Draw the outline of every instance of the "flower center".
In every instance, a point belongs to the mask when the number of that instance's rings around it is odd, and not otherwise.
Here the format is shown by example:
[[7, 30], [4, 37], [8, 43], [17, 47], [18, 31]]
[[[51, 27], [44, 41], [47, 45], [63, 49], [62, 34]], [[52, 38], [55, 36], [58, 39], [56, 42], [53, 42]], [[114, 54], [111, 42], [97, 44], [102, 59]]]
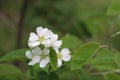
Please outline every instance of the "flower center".
[[41, 59], [45, 59], [46, 57], [45, 53], [44, 55], [43, 53], [41, 56]]
[[62, 58], [62, 54], [58, 53], [60, 54], [57, 54], [57, 57], [61, 59]]
[[44, 37], [45, 36], [41, 36], [40, 38], [39, 36], [39, 41], [42, 42], [45, 40]]

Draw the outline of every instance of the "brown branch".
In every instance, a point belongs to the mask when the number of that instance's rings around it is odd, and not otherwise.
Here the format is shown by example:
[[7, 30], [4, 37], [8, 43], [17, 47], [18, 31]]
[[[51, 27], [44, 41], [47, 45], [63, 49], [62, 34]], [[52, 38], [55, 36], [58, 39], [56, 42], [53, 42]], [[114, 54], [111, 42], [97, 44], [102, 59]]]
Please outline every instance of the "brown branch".
[[28, 3], [28, 0], [23, 0], [23, 5], [21, 10], [20, 17], [18, 24], [18, 26], [16, 27], [18, 27], [17, 40], [17, 49], [20, 49], [22, 46], [22, 42], [23, 28], [23, 24], [24, 20], [27, 7]]

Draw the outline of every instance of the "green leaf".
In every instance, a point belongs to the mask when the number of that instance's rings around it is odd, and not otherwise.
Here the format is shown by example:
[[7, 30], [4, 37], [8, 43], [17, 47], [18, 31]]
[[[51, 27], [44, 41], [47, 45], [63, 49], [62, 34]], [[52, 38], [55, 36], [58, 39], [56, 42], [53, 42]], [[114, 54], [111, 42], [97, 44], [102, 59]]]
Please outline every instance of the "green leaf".
[[112, 0], [110, 7], [109, 6], [107, 14], [110, 15], [116, 15], [120, 13], [120, 0]]
[[20, 50], [16, 50], [8, 53], [0, 58], [0, 62], [7, 61], [22, 60], [25, 59], [25, 51], [29, 49], [18, 49]]
[[42, 69], [43, 69], [45, 68], [41, 68], [40, 69], [39, 64], [36, 64], [33, 66], [28, 67], [26, 74], [26, 79], [29, 80], [33, 80], [34, 79], [35, 80], [36, 78], [37, 73]]
[[117, 32], [111, 36], [113, 37], [117, 35], [120, 35], [120, 31]]
[[89, 61], [95, 52], [99, 47], [99, 44], [95, 43], [91, 43], [93, 42], [89, 43], [83, 45], [74, 51], [73, 54], [71, 62], [71, 66], [72, 70], [79, 69]]
[[120, 54], [116, 54], [115, 57], [116, 64], [117, 64], [120, 69]]
[[35, 80], [48, 80], [49, 78], [49, 74], [48, 76], [47, 72], [41, 70], [41, 72], [40, 70], [37, 76], [37, 79]]
[[59, 80], [58, 76], [56, 72], [50, 72], [49, 76], [49, 80]]
[[41, 70], [41, 72], [40, 70], [37, 76], [37, 80], [59, 80], [58, 77], [59, 76], [55, 73], [57, 72], [50, 72], [48, 75], [46, 71]]
[[81, 43], [81, 41], [75, 36], [67, 34], [68, 35], [66, 35], [62, 37], [62, 41], [63, 43], [62, 48], [67, 48], [65, 47], [70, 48], [74, 48], [80, 45]]
[[95, 68], [101, 71], [108, 70], [113, 70], [117, 69], [117, 66], [116, 66], [114, 57], [115, 55], [112, 51], [107, 48], [104, 48], [100, 50], [97, 54], [95, 58], [90, 61], [90, 65]]
[[4, 80], [4, 78], [8, 80], [9, 79], [11, 79], [14, 80], [12, 79], [21, 80], [23, 76], [23, 73], [20, 71], [21, 70], [16, 67], [12, 65], [8, 64], [0, 64], [0, 79], [3, 78]]
[[105, 80], [120, 80], [120, 76], [114, 73], [110, 74], [106, 74], [105, 76]]
[[55, 70], [57, 69], [57, 56], [56, 52], [52, 49], [50, 51], [50, 63], [51, 67]]
[[75, 70], [71, 71], [70, 66], [66, 65], [64, 65], [56, 71], [58, 74], [59, 80], [81, 80], [80, 77], [79, 72], [78, 74], [78, 70], [74, 71]]
[[87, 69], [81, 69], [80, 71], [79, 69], [79, 74], [81, 78], [81, 80], [102, 80], [103, 76], [101, 75], [94, 75], [86, 70]]

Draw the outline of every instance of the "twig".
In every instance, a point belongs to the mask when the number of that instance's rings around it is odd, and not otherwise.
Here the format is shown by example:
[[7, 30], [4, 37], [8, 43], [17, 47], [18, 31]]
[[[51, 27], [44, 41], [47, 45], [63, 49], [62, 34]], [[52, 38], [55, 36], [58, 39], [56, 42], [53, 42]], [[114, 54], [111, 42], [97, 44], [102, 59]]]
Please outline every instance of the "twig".
[[112, 71], [100, 72], [92, 73], [92, 75], [104, 75], [114, 73], [120, 73], [120, 69], [117, 69]]
[[18, 29], [17, 40], [17, 49], [20, 49], [22, 46], [22, 40], [23, 28], [23, 24], [24, 20], [27, 7], [28, 3], [28, 0], [23, 0], [23, 4], [20, 15], [20, 19], [18, 23], [18, 27], [17, 25]]
[[114, 53], [118, 53], [109, 46], [107, 45], [103, 45], [101, 46], [95, 51], [93, 57], [92, 55], [92, 59], [95, 58], [99, 53], [97, 52], [103, 48], [107, 48], [113, 52]]

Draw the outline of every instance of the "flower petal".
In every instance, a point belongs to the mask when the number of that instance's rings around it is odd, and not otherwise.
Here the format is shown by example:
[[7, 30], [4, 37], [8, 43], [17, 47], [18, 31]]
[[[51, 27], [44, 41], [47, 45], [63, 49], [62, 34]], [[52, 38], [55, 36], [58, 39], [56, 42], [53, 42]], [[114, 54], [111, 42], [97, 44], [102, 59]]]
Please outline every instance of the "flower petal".
[[43, 52], [45, 55], [49, 55], [50, 51], [48, 48], [44, 48]]
[[28, 46], [32, 48], [37, 46], [40, 45], [40, 42], [36, 41], [34, 42], [28, 42]]
[[44, 35], [43, 34], [43, 30], [45, 29], [41, 27], [37, 27], [36, 30], [37, 34], [40, 36]]
[[60, 53], [63, 55], [67, 55], [71, 53], [70, 52], [68, 48], [63, 48]]
[[39, 67], [40, 66], [42, 68], [43, 68], [50, 62], [50, 58], [49, 57], [45, 57], [47, 58], [41, 60], [40, 63]]
[[51, 38], [53, 36], [53, 32], [50, 30], [46, 30], [48, 31], [44, 32], [44, 38], [47, 39]]
[[51, 46], [51, 41], [49, 40], [45, 40], [42, 44], [47, 48], [51, 47], [52, 45]]
[[39, 63], [41, 58], [38, 56], [34, 56], [32, 60], [32, 61], [29, 62], [28, 65], [33, 65], [37, 63]]
[[58, 37], [58, 35], [56, 34], [52, 34], [51, 37], [52, 42], [53, 41], [57, 41]]
[[36, 31], [39, 36], [44, 36], [44, 33], [49, 30], [46, 28], [44, 28], [40, 26], [41, 27], [37, 27]]
[[62, 55], [62, 57], [61, 57], [63, 61], [69, 61], [71, 59], [71, 55]]
[[59, 49], [57, 48], [52, 48], [55, 50], [56, 54], [59, 54]]
[[36, 41], [40, 38], [34, 33], [32, 32], [31, 31], [30, 36], [28, 41]]
[[60, 39], [59, 41], [55, 41], [54, 44], [53, 48], [54, 47], [57, 47], [58, 48], [62, 45], [62, 41]]
[[58, 58], [58, 62], [57, 66], [60, 67], [62, 66], [62, 60]]
[[42, 54], [42, 50], [38, 47], [36, 47], [36, 48], [32, 50], [32, 53], [35, 55], [41, 55]]
[[32, 51], [26, 51], [25, 55], [26, 55], [27, 58], [32, 59], [33, 57], [32, 53], [30, 52]]
[[69, 61], [71, 58], [70, 52], [68, 48], [63, 48], [60, 53], [62, 54], [62, 60], [65, 61]]

